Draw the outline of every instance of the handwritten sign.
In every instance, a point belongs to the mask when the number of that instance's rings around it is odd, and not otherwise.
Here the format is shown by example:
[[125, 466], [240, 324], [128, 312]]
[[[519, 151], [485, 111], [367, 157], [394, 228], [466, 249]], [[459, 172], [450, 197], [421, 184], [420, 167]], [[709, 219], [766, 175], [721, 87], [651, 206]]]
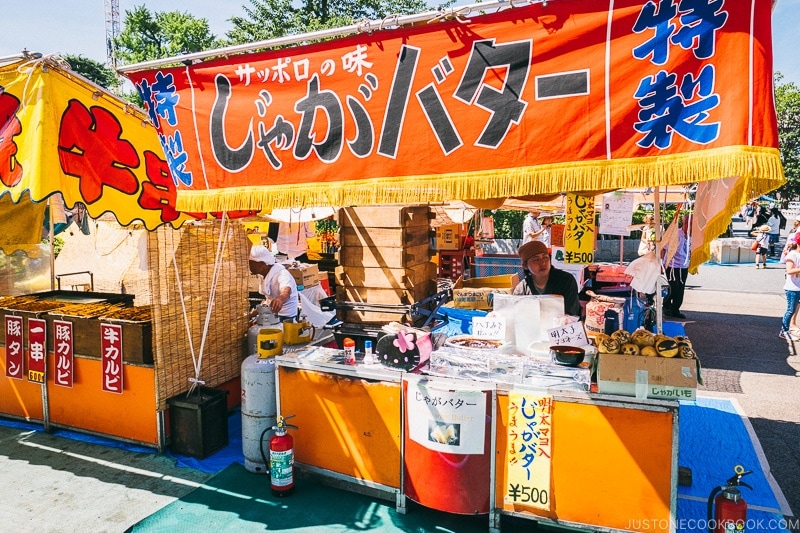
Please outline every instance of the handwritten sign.
[[566, 325], [548, 329], [548, 335], [551, 345], [582, 346], [589, 344], [584, 326], [582, 322], [575, 322]]
[[506, 321], [505, 317], [472, 317], [472, 333], [475, 338], [504, 340], [506, 336]]
[[595, 220], [594, 197], [567, 193], [566, 202], [565, 243], [564, 262], [572, 264], [587, 264], [594, 262], [595, 234]]
[[553, 400], [551, 395], [513, 391], [509, 396], [507, 439], [507, 484], [504, 490], [504, 502], [508, 504], [526, 506], [547, 511], [551, 510], [550, 488], [551, 484], [551, 461], [553, 442], [552, 410]]
[[629, 193], [614, 192], [603, 195], [603, 208], [601, 212], [599, 228], [599, 233], [609, 235], [630, 236], [630, 231], [629, 227], [632, 221], [634, 196]]

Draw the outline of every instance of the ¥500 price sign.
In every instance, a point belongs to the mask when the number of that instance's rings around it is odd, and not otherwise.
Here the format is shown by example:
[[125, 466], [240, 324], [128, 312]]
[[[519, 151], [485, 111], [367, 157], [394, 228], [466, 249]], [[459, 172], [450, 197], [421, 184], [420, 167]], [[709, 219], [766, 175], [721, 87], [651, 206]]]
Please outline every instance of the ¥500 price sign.
[[548, 395], [514, 391], [509, 396], [509, 402], [507, 446], [507, 483], [503, 500], [506, 504], [523, 505], [542, 510], [550, 511], [551, 462], [552, 442], [552, 397]]

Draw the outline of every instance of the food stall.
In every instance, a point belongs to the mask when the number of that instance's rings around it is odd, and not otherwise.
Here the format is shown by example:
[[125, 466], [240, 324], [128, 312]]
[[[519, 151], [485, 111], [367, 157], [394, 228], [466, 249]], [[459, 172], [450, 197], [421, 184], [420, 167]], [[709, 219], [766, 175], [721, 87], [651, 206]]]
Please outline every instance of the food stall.
[[[177, 187], [177, 209], [204, 212], [320, 205], [343, 206], [397, 205], [403, 207], [459, 200], [554, 197], [564, 192], [577, 209], [567, 208], [564, 257], [579, 269], [594, 245], [593, 198], [598, 193], [633, 187], [661, 187], [696, 183], [691, 270], [709, 258], [708, 242], [727, 227], [731, 214], [749, 197], [783, 184], [771, 91], [770, 1], [758, 0], [750, 6], [724, 4], [724, 12], [695, 27], [691, 13], [674, 11], [669, 27], [676, 35], [664, 37], [650, 4], [627, 0], [608, 6], [581, 0], [514, 5], [499, 2], [465, 7], [342, 28], [343, 38], [285, 48], [315, 38], [307, 35], [227, 48], [123, 67], [122, 71], [139, 88], [163, 139], [183, 138], [180, 172], [192, 176]], [[540, 365], [527, 384], [525, 366], [502, 375], [520, 378], [510, 382], [499, 379], [500, 372], [471, 372], [463, 376], [418, 376], [409, 368], [400, 379], [343, 368], [338, 348], [277, 356], [280, 414], [296, 409], [304, 440], [327, 443], [330, 453], [343, 459], [344, 469], [329, 463], [307, 444], [298, 442], [297, 460], [305, 465], [394, 496], [416, 498], [435, 508], [491, 514], [516, 513], [529, 518], [595, 529], [625, 529], [616, 513], [586, 505], [570, 487], [585, 487], [563, 463], [587, 445], [580, 428], [599, 436], [621, 482], [597, 500], [608, 503], [616, 491], [627, 503], [635, 498], [629, 487], [644, 495], [641, 512], [672, 519], [675, 513], [677, 402], [647, 396], [692, 388], [679, 385], [651, 388], [646, 378], [630, 382], [635, 396], [569, 389], [542, 396], [541, 375], [550, 377]], [[548, 502], [518, 502], [508, 489], [525, 473], [512, 468], [513, 410], [531, 397], [551, 406], [561, 429], [542, 471], [531, 472], [555, 498]], [[485, 501], [435, 501], [418, 480], [430, 450], [455, 463], [475, 454], [474, 479], [485, 480]], [[448, 403], [466, 399], [473, 409], [463, 441], [412, 403], [421, 399], [440, 401], [420, 390], [435, 391]], [[414, 262], [418, 256], [376, 240], [369, 260], [392, 253]], [[632, 442], [653, 438], [653, 458], [640, 456]], [[381, 453], [396, 467], [380, 477]], [[599, 373], [614, 366], [599, 355]], [[299, 400], [298, 389], [315, 400], [304, 404]], [[456, 441], [470, 453], [451, 453]], [[680, 368], [696, 378], [691, 361]], [[344, 391], [352, 391], [359, 402], [346, 401]], [[603, 381], [629, 383], [613, 374]], [[354, 283], [346, 297], [359, 292]], [[663, 520], [665, 532], [675, 521]]]
[[[0, 106], [5, 112], [0, 119], [4, 142], [0, 190], [0, 273], [4, 283], [0, 311], [3, 321], [2, 374], [0, 378], [0, 415], [44, 424], [45, 428], [67, 428], [163, 449], [168, 440], [166, 400], [187, 391], [195, 379], [218, 387], [238, 379], [242, 350], [241, 334], [246, 328], [246, 300], [237, 296], [245, 290], [247, 246], [244, 230], [235, 225], [226, 226], [202, 214], [187, 215], [174, 211], [175, 188], [153, 126], [142, 112], [74, 73], [58, 58], [22, 54], [0, 65]], [[131, 239], [142, 270], [150, 274], [143, 291], [113, 292], [56, 290], [53, 246], [41, 245], [44, 211], [56, 194], [62, 196], [64, 208], [81, 208], [94, 220], [107, 213], [127, 228], [121, 239]], [[95, 238], [81, 270], [88, 270], [98, 244], [99, 221], [91, 228], [85, 218], [86, 229]], [[221, 281], [213, 314], [206, 311], [213, 279]], [[215, 272], [215, 254], [222, 242], [226, 269]], [[188, 282], [182, 300], [176, 277]], [[109, 268], [124, 271], [121, 256]], [[202, 352], [210, 353], [201, 369]], [[117, 242], [106, 254], [112, 256]]]

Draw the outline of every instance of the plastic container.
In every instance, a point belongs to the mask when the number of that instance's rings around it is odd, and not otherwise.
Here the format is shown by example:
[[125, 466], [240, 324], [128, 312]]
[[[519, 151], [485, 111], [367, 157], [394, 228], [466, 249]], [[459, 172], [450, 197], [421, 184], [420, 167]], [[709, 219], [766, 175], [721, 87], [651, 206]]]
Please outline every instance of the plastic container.
[[348, 337], [343, 340], [343, 347], [345, 354], [345, 358], [344, 363], [350, 365], [355, 365], [356, 363], [355, 353], [356, 349], [354, 340]]
[[376, 362], [373, 356], [373, 350], [372, 341], [366, 340], [364, 343], [364, 355], [363, 364], [372, 364]]

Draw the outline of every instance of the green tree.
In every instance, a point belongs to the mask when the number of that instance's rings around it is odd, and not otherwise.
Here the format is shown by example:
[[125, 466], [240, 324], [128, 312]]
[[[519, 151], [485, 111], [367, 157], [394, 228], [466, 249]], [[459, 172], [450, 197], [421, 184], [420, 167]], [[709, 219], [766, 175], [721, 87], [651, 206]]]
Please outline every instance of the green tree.
[[164, 58], [211, 49], [221, 46], [216, 36], [211, 33], [207, 19], [194, 17], [187, 12], [172, 11], [168, 12], [152, 12], [144, 6], [137, 6], [132, 11], [126, 10], [122, 31], [115, 41], [118, 61], [122, 64], [131, 64], [151, 60]]
[[[302, 0], [298, 3], [287, 0], [248, 0], [249, 5], [243, 6], [245, 16], [233, 16], [230, 20], [234, 28], [227, 35], [233, 45], [270, 39], [284, 36], [349, 25], [364, 19], [377, 20], [396, 14], [402, 15], [423, 12], [432, 8], [423, 0]], [[441, 6], [451, 6], [455, 0], [449, 0]]]
[[780, 73], [775, 73], [775, 98], [778, 124], [779, 144], [780, 154], [786, 177], [787, 183], [779, 189], [782, 198], [794, 199], [800, 196], [800, 89], [792, 82], [782, 83], [783, 77]]
[[108, 90], [113, 91], [117, 89], [121, 83], [113, 70], [94, 60], [80, 55], [71, 55], [67, 54], [62, 57], [69, 63], [72, 70], [98, 85]]

